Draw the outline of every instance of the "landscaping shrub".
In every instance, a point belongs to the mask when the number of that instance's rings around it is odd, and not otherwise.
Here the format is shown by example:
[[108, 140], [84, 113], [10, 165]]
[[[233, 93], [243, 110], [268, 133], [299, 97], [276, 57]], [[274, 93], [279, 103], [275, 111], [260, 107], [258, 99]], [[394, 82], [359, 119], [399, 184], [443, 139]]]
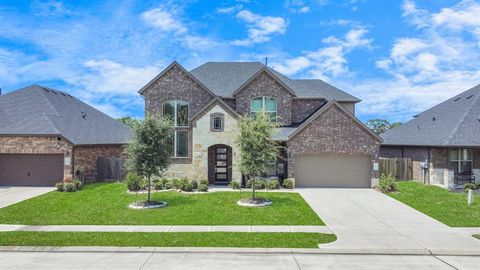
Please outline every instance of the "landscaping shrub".
[[269, 190], [279, 189], [280, 187], [279, 181], [275, 179], [271, 180], [267, 180], [266, 184], [266, 188]]
[[171, 181], [171, 185], [173, 189], [180, 189], [181, 187], [181, 183], [180, 179], [171, 179], [173, 180], [169, 180]]
[[194, 180], [191, 181], [192, 187], [194, 190], [198, 189], [198, 181]]
[[240, 185], [241, 184], [237, 181], [231, 181], [229, 184], [229, 185], [232, 189], [237, 190], [241, 188]]
[[58, 182], [60, 183], [56, 183], [55, 186], [57, 190], [58, 191], [63, 192], [64, 190], [64, 183], [62, 182]]
[[164, 188], [164, 186], [160, 179], [155, 179], [153, 182], [154, 189], [157, 190], [163, 190]]
[[182, 191], [191, 192], [193, 191], [193, 187], [192, 183], [187, 181], [188, 182], [182, 183], [181, 189]]
[[207, 192], [208, 190], [208, 185], [204, 184], [199, 184], [198, 190], [201, 192]]
[[81, 189], [82, 185], [82, 182], [79, 180], [74, 180], [73, 182], [75, 185], [77, 190]]
[[131, 191], [139, 191], [146, 187], [145, 181], [143, 181], [142, 177], [141, 177], [134, 173], [130, 172], [129, 172], [126, 177], [126, 181], [128, 190]]
[[[255, 184], [255, 188], [258, 189], [265, 189], [266, 183], [267, 182], [263, 179], [256, 179]], [[247, 189], [248, 188], [252, 188], [252, 182], [254, 182], [250, 179], [249, 179], [246, 184]]]
[[465, 191], [471, 190], [475, 190], [479, 189], [479, 186], [473, 183], [465, 183], [463, 187]]
[[209, 183], [207, 179], [202, 179], [202, 181], [201, 179], [199, 183], [201, 186], [201, 184], [209, 186], [208, 185]]
[[173, 188], [173, 180], [169, 180], [165, 179], [166, 181], [163, 186], [164, 186], [164, 188], [168, 190]]
[[64, 191], [67, 192], [75, 192], [77, 190], [76, 185], [75, 183], [71, 182], [67, 183], [65, 183], [64, 186]]
[[387, 176], [384, 174], [382, 174], [379, 181], [379, 184], [381, 191], [385, 193], [397, 191], [397, 184], [395, 183], [395, 179], [391, 174]]
[[283, 187], [285, 187], [287, 189], [293, 189], [294, 187], [294, 179], [292, 178], [286, 178], [288, 179], [284, 179], [283, 183]]

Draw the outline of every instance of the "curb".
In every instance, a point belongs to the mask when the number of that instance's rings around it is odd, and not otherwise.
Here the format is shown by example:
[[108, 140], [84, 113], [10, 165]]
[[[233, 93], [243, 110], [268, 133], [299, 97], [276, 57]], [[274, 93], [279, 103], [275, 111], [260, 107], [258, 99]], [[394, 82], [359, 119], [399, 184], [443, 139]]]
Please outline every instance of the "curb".
[[346, 249], [324, 248], [313, 249], [291, 248], [226, 248], [204, 247], [114, 247], [84, 246], [74, 247], [70, 246], [66, 247], [44, 246], [4, 246], [0, 248], [0, 252], [37, 252], [80, 253], [232, 253], [255, 254], [318, 254], [341, 255], [406, 255], [429, 256], [480, 256], [480, 250], [437, 250], [415, 249]]

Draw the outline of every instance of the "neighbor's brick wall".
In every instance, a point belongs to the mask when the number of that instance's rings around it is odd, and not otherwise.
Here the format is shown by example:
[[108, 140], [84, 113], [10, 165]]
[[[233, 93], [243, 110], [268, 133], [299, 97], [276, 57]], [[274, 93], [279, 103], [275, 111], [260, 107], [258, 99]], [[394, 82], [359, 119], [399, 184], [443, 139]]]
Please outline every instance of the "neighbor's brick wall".
[[[290, 153], [288, 161], [288, 171], [289, 177], [295, 177], [295, 156], [305, 154], [309, 154], [313, 155], [318, 154], [358, 155], [368, 155], [374, 160], [378, 162], [378, 157], [380, 142], [344, 111], [335, 105], [330, 107], [314, 120], [303, 130], [287, 142], [288, 150]], [[372, 178], [378, 178], [378, 172], [374, 171], [372, 165]]]
[[411, 158], [412, 162], [413, 180], [423, 180], [423, 171], [421, 168], [421, 163], [428, 160], [428, 148], [424, 147], [395, 146], [380, 146], [380, 157], [385, 158]]
[[97, 169], [96, 165], [98, 157], [102, 157], [106, 158], [115, 157], [117, 158], [124, 157], [124, 145], [106, 145], [96, 146], [76, 146], [74, 149], [74, 173], [78, 170], [83, 174], [91, 175], [95, 180]]
[[325, 105], [326, 101], [323, 99], [293, 99], [293, 103], [292, 120], [293, 123], [298, 123], [303, 122], [306, 118], [310, 116], [316, 111], [324, 105]]
[[195, 114], [210, 101], [213, 97], [190, 77], [189, 75], [184, 72], [177, 66], [173, 66], [170, 70], [166, 71], [166, 73], [142, 93], [145, 98], [145, 111], [151, 113], [162, 113], [162, 105], [165, 101], [172, 100], [181, 100], [189, 103], [189, 118]]
[[73, 147], [71, 143], [60, 137], [52, 136], [0, 136], [0, 154], [62, 154], [66, 157], [70, 157], [71, 163], [70, 165], [64, 165], [64, 177], [71, 177], [73, 172], [72, 167], [73, 162], [72, 158]]
[[265, 96], [272, 97], [277, 99], [277, 112], [278, 122], [284, 125], [290, 125], [292, 122], [292, 95], [281, 85], [278, 82], [265, 72], [263, 72], [254, 79], [243, 89], [236, 95], [236, 109], [239, 114], [246, 115], [250, 114], [250, 100], [253, 98]]

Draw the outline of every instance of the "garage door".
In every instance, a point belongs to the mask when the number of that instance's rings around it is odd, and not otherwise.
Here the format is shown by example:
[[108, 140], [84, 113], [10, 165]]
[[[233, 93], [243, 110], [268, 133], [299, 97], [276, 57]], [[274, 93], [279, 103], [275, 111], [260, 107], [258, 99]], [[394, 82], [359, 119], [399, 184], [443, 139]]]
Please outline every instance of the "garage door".
[[295, 179], [297, 187], [316, 187], [339, 188], [367, 188], [371, 187], [371, 159], [367, 156], [353, 156], [331, 155], [300, 155], [295, 158]]
[[63, 181], [63, 155], [53, 154], [42, 155], [32, 154], [0, 154], [0, 185], [19, 186], [53, 186], [58, 182]]

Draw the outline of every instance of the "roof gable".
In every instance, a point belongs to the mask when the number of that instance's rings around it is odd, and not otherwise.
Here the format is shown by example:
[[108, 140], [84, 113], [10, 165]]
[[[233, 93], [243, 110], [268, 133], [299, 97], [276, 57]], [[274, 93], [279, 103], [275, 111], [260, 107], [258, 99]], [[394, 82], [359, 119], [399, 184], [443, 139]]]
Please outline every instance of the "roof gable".
[[141, 95], [148, 89], [166, 73], [173, 68], [176, 67], [178, 68], [196, 83], [203, 89], [208, 92], [211, 96], [215, 97], [216, 95], [207, 87], [199, 80], [189, 72], [181, 65], [178, 62], [174, 61], [172, 63], [163, 70], [155, 77], [137, 92]]
[[480, 84], [431, 108], [419, 114], [413, 119], [397, 127], [387, 131], [380, 136], [384, 139], [384, 145], [399, 145], [422, 146], [480, 146]]
[[300, 132], [311, 124], [314, 120], [322, 115], [329, 108], [333, 106], [342, 111], [349, 117], [359, 125], [361, 129], [365, 130], [372, 137], [380, 142], [382, 141], [382, 138], [380, 137], [367, 127], [361, 122], [353, 115], [349, 112], [335, 100], [329, 102], [322, 107], [315, 113], [309, 118], [305, 121], [292, 132], [288, 135], [288, 140], [290, 140], [300, 133]]
[[288, 92], [293, 96], [296, 96], [295, 92], [286, 84], [268, 69], [264, 67], [261, 68], [263, 69], [261, 69], [242, 85], [237, 89], [234, 91], [232, 95], [235, 96], [242, 91], [251, 83], [257, 78], [263, 74], [265, 73], [266, 74], [278, 83]]
[[216, 105], [218, 105], [221, 107], [234, 118], [236, 119], [240, 116], [237, 112], [221, 99], [222, 98], [216, 97], [218, 98], [215, 98], [203, 107], [198, 113], [193, 116], [192, 115], [191, 122], [193, 123], [195, 122], [208, 112], [208, 111]]

